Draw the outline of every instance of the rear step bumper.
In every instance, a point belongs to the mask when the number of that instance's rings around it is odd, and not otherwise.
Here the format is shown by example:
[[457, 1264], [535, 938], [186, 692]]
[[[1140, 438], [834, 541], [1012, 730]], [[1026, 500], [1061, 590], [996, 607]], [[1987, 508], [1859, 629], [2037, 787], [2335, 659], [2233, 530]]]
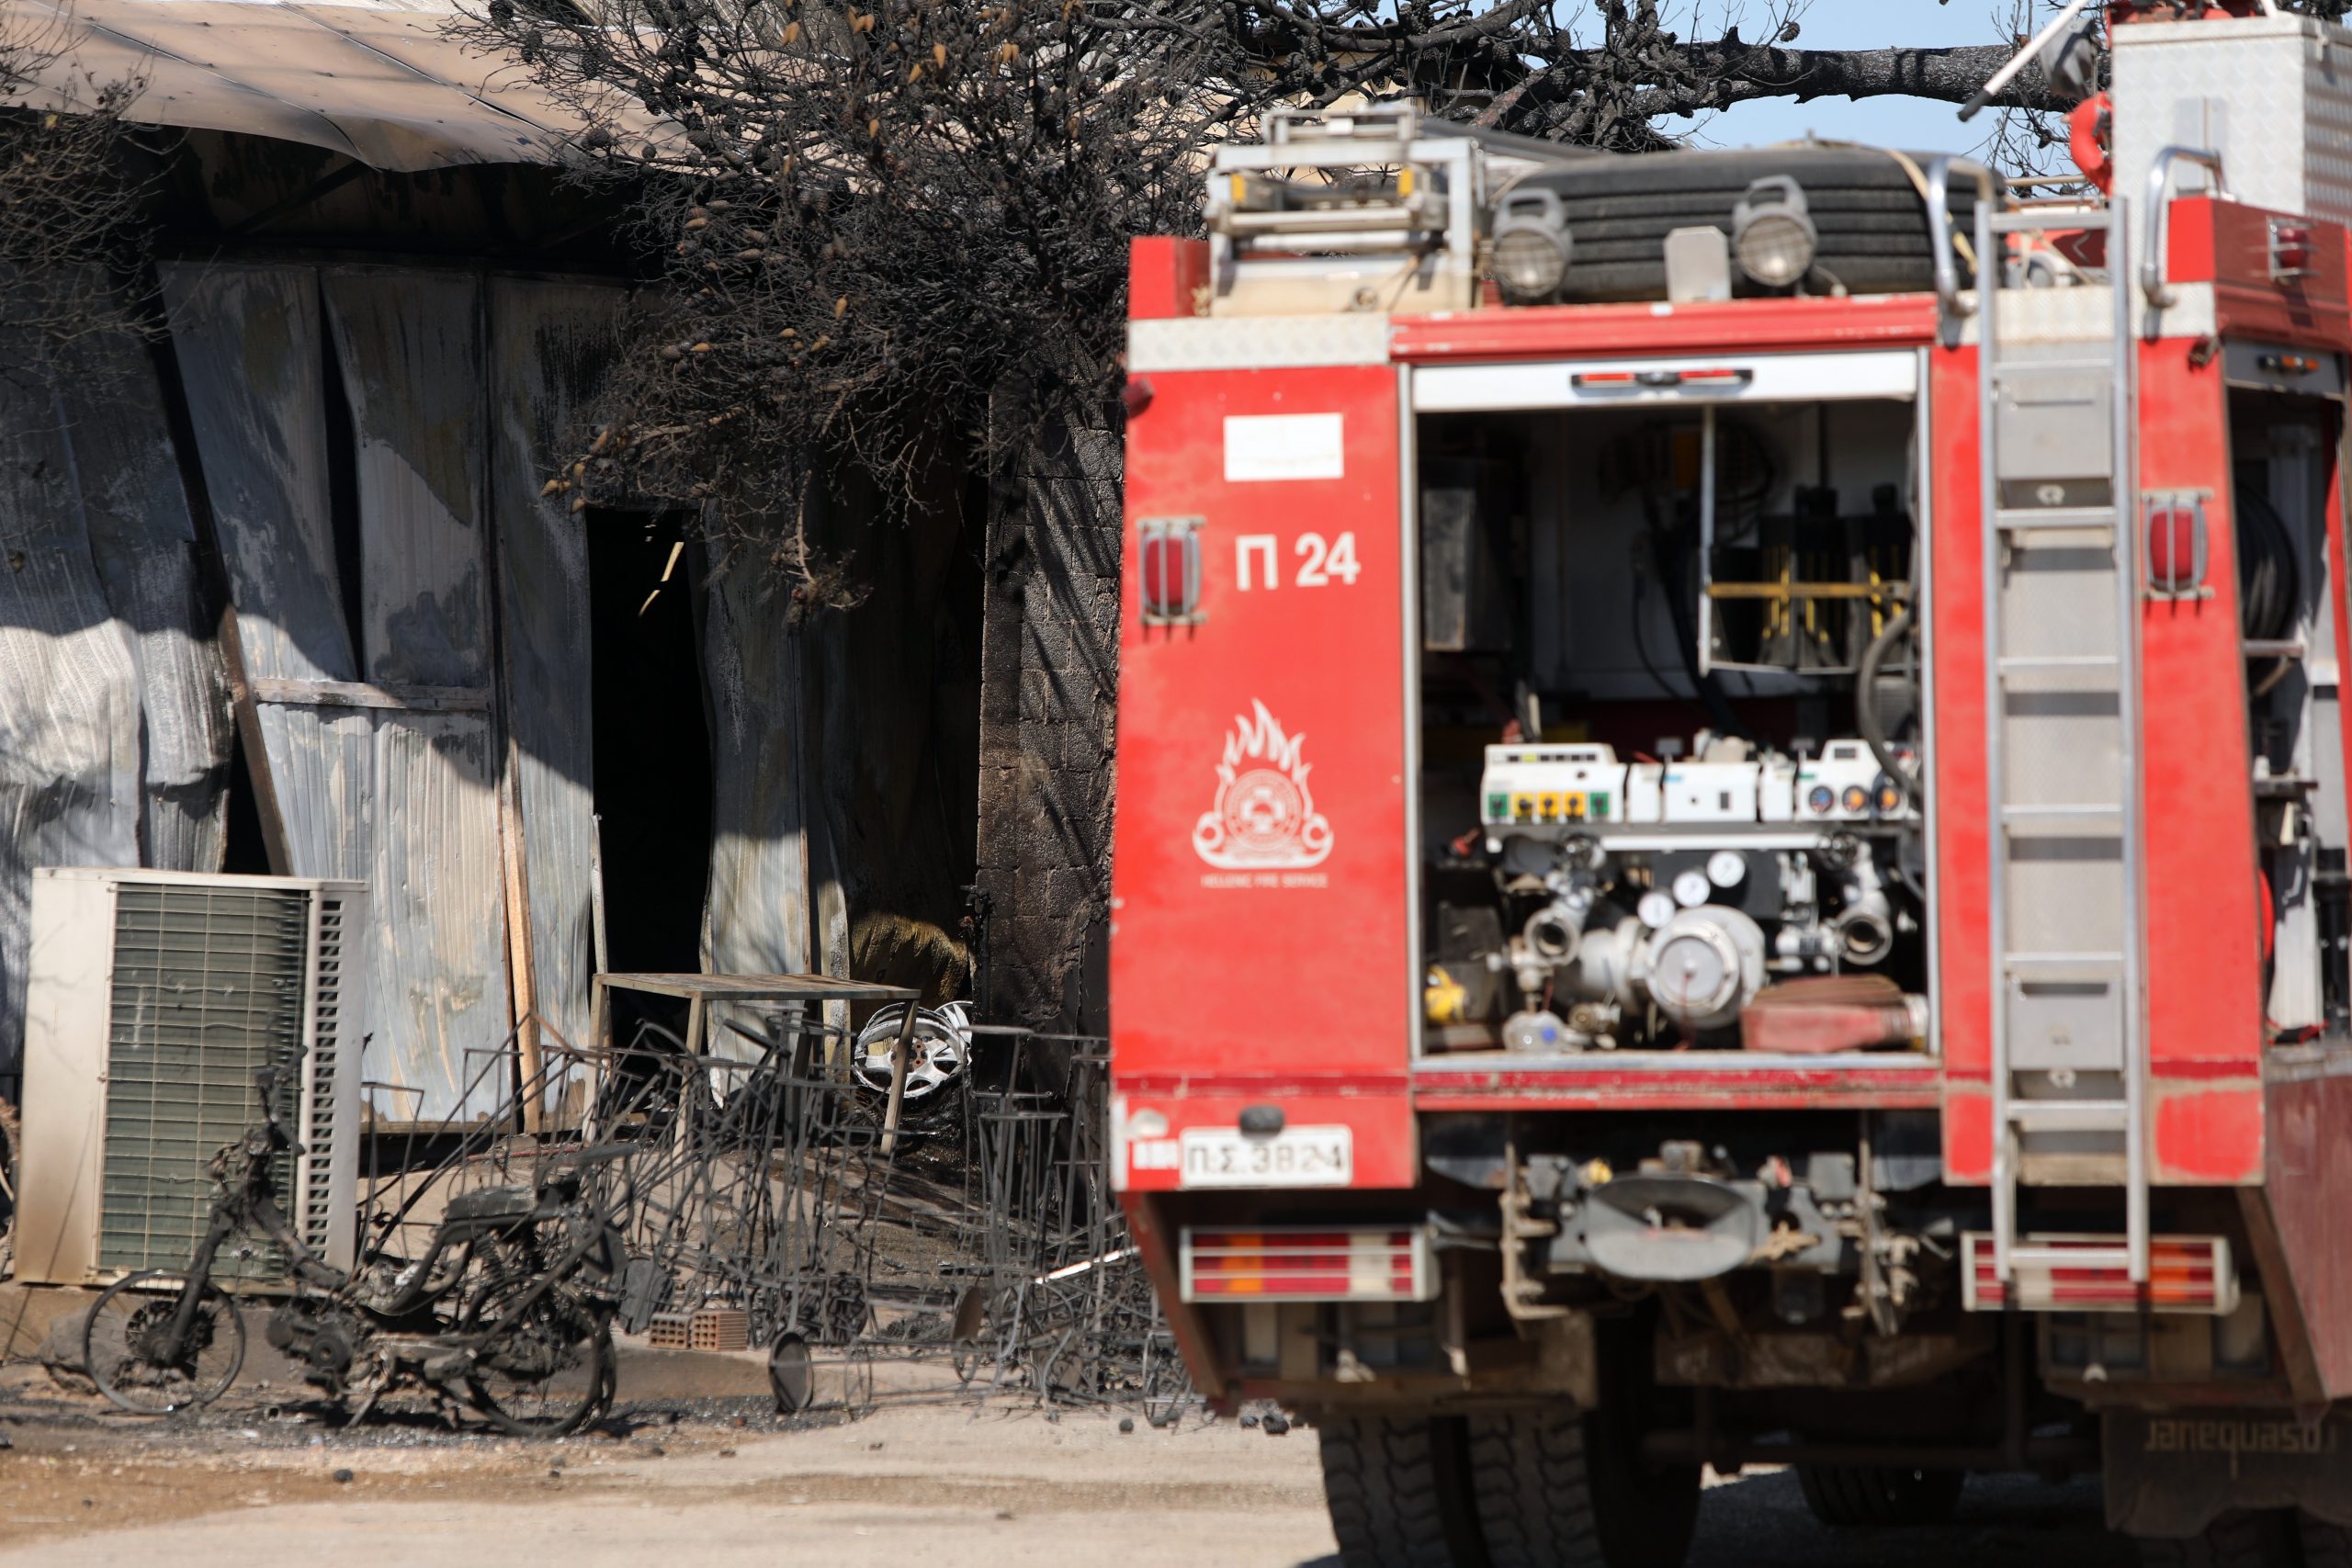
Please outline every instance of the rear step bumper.
[[1972, 1312], [2000, 1312], [2013, 1305], [2025, 1312], [2148, 1312], [2230, 1315], [2240, 1303], [2239, 1282], [2227, 1239], [2220, 1236], [2156, 1235], [2150, 1240], [2150, 1279], [2143, 1285], [2130, 1279], [2130, 1249], [2122, 1235], [2027, 1235], [2009, 1251], [2010, 1280], [2001, 1280], [1996, 1264], [1995, 1238], [1990, 1233], [1970, 1232], [1963, 1235], [1963, 1305]]

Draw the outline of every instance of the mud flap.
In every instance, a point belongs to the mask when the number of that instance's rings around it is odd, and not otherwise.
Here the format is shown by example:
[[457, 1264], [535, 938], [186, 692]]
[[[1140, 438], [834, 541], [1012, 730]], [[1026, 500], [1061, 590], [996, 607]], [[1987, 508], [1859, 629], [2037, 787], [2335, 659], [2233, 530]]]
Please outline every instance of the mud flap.
[[2299, 1508], [2328, 1523], [2352, 1528], [2352, 1409], [2339, 1406], [2323, 1420], [2307, 1423], [2286, 1412], [2211, 1410], [2174, 1416], [2109, 1413], [2103, 1417], [2104, 1483], [2109, 1528], [2134, 1537], [2177, 1540], [2196, 1536], [2222, 1514], [2233, 1511]]

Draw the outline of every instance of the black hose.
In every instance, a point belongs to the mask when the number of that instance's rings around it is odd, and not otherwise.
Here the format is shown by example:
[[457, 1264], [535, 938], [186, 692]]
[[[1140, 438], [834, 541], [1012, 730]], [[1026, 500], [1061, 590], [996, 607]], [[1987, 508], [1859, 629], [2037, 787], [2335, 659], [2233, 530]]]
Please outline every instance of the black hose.
[[[1918, 832], [1924, 832], [1925, 816], [1924, 771], [1905, 767], [1893, 750], [1877, 704], [1878, 676], [1881, 666], [1897, 643], [1911, 632], [1914, 622], [1913, 611], [1907, 606], [1893, 616], [1866, 648], [1857, 668], [1857, 724], [1883, 772], [1898, 783], [1920, 814]], [[1921, 880], [1898, 853], [1894, 870], [1894, 882], [1922, 908], [1926, 903], [1926, 889]]]
[[2300, 601], [2300, 575], [2292, 537], [2282, 517], [2259, 490], [2241, 486], [2235, 495], [2240, 545], [2238, 568], [2242, 633], [2248, 641], [2284, 640], [2293, 630]]
[[[2258, 488], [2241, 487], [2234, 492], [2239, 525], [2238, 575], [2241, 598], [2241, 634], [2247, 641], [2285, 640], [2294, 629], [2300, 604], [2300, 573], [2291, 536], [2279, 514]], [[2294, 669], [2294, 660], [2281, 657], [2251, 688], [2250, 698], [2258, 703]]]
[[1884, 773], [1900, 784], [1913, 803], [1924, 806], [1923, 774], [1903, 764], [1892, 750], [1877, 704], [1878, 671], [1895, 645], [1911, 631], [1914, 620], [1912, 610], [1906, 606], [1891, 618], [1867, 647], [1859, 663], [1857, 674], [1857, 722], [1860, 732]]

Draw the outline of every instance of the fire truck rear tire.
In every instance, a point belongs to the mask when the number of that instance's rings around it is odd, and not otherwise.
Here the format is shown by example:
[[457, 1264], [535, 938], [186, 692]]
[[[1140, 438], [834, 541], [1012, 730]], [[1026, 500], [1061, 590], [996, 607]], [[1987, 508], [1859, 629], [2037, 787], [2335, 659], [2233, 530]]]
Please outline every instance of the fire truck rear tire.
[[1678, 1568], [1688, 1554], [1700, 1500], [1700, 1472], [1694, 1465], [1644, 1471], [1634, 1457], [1637, 1444], [1608, 1431], [1600, 1414], [1521, 1412], [1473, 1416], [1470, 1421], [1471, 1473], [1490, 1568]]
[[2143, 1568], [2278, 1568], [2309, 1561], [2324, 1568], [2333, 1568], [2327, 1558], [2310, 1559], [2299, 1547], [2296, 1515], [2282, 1509], [2230, 1513], [2214, 1521], [2199, 1535], [2183, 1540], [2141, 1539], [2138, 1543]]
[[1344, 1568], [1476, 1568], [1484, 1561], [1466, 1495], [1464, 1421], [1459, 1417], [1326, 1416], [1317, 1427], [1327, 1505]]
[[1917, 1527], [1943, 1523], [1952, 1517], [1965, 1484], [1965, 1472], [1890, 1466], [1800, 1465], [1796, 1468], [1801, 1489], [1809, 1509], [1821, 1523], [1836, 1528], [1868, 1527]]

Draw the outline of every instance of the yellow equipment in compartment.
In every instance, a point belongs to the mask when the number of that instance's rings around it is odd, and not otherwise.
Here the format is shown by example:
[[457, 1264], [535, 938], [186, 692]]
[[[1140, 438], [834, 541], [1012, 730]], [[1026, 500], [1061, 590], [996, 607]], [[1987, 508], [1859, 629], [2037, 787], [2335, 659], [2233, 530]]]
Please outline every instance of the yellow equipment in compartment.
[[1517, 823], [1582, 823], [1594, 814], [1606, 814], [1608, 795], [1601, 794], [1597, 810], [1592, 794], [1582, 791], [1564, 792], [1516, 792], [1510, 799], [1510, 820]]
[[1510, 743], [1487, 746], [1480, 783], [1480, 821], [1492, 832], [1513, 829], [1548, 830], [1537, 836], [1553, 836], [1561, 829], [1623, 820], [1627, 771], [1606, 744], [1577, 741], [1555, 743]]

